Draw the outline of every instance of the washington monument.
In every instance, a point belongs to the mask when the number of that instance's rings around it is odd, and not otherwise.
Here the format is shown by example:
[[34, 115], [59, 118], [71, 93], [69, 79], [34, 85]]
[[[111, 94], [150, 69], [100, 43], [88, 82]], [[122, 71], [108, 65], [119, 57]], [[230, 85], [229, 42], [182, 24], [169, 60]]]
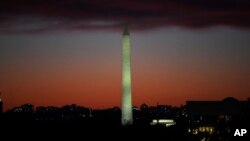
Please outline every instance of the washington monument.
[[131, 58], [130, 51], [131, 53], [130, 42], [130, 36], [129, 32], [127, 28], [125, 28], [123, 33], [122, 46], [122, 114], [121, 121], [122, 125], [132, 125], [133, 123], [132, 103], [132, 99], [131, 82]]

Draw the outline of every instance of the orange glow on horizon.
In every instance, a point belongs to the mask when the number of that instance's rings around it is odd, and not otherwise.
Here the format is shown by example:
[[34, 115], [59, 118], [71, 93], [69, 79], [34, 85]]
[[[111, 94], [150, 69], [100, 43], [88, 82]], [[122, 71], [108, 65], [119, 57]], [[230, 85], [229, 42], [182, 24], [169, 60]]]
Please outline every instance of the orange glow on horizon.
[[[51, 66], [47, 68], [39, 69], [36, 71], [27, 68], [23, 69], [28, 71], [20, 71], [17, 73], [9, 72], [2, 85], [3, 87], [3, 92], [4, 110], [6, 110], [26, 103], [30, 103], [36, 106], [62, 106], [68, 104], [76, 104], [82, 106], [96, 108], [105, 108], [117, 106], [120, 107], [121, 99], [121, 75], [120, 60], [113, 61], [115, 62], [99, 65], [100, 64], [85, 66], [80, 64], [74, 65], [70, 68], [59, 68]], [[162, 104], [178, 106], [184, 105], [186, 100], [200, 100], [204, 99], [209, 100], [220, 100], [231, 95], [244, 101], [247, 97], [249, 92], [249, 82], [247, 81], [247, 77], [241, 77], [239, 73], [235, 72], [221, 72], [208, 70], [205, 68], [196, 72], [190, 67], [184, 70], [183, 71], [184, 66], [180, 68], [170, 64], [167, 68], [158, 69], [160, 64], [148, 65], [138, 62], [139, 65], [134, 64], [133, 67], [132, 79], [133, 101], [134, 105], [139, 106], [144, 103], [151, 105]]]

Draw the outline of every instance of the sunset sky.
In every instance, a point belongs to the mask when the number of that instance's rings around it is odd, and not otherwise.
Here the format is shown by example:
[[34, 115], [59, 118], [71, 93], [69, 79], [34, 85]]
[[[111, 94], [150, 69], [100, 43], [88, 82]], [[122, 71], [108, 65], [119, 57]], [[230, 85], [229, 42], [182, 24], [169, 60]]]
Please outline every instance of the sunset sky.
[[121, 105], [121, 58], [122, 32], [124, 27], [128, 26], [130, 30], [132, 53], [132, 78], [133, 104], [138, 107], [145, 102], [149, 105], [164, 104], [177, 106], [184, 105], [187, 100], [221, 100], [226, 97], [231, 96], [241, 100], [246, 100], [250, 95], [250, 0], [244, 0], [151, 0], [21, 0], [0, 1], [0, 84], [1, 98], [4, 103], [5, 110], [30, 102], [36, 106], [60, 106], [72, 103], [83, 106], [97, 108], [105, 108]]

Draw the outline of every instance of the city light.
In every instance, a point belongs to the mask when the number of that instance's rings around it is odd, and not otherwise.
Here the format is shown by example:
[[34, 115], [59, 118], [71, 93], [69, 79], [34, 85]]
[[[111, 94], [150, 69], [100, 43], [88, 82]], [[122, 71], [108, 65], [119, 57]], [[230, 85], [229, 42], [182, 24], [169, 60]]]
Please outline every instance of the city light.
[[173, 119], [160, 119], [156, 120], [158, 119], [153, 119], [151, 123], [151, 125], [165, 125], [167, 127], [177, 124], [176, 123]]
[[188, 132], [189, 133], [194, 134], [194, 135], [202, 133], [205, 134], [213, 134], [215, 130], [215, 128], [211, 126], [202, 126], [198, 127], [191, 129], [189, 127]]

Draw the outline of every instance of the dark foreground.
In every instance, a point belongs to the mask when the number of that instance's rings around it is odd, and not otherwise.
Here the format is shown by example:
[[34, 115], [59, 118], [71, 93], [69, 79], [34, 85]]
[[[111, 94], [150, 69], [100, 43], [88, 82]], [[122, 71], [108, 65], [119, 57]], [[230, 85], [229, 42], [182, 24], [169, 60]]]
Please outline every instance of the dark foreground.
[[58, 140], [68, 140], [72, 141], [85, 140], [96, 140], [94, 139], [103, 140], [138, 140], [149, 140], [156, 141], [160, 140], [169, 141], [223, 141], [249, 141], [248, 135], [244, 137], [235, 137], [232, 135], [228, 136], [206, 135], [192, 135], [188, 134], [186, 127], [181, 125], [177, 125], [167, 128], [163, 126], [137, 125], [136, 124], [132, 126], [124, 127], [119, 124], [110, 122], [100, 121], [93, 122], [72, 120], [70, 121], [40, 121], [18, 120], [12, 121], [6, 120], [1, 120], [1, 137], [8, 138], [8, 140], [14, 139], [35, 140], [49, 140], [53, 139]]
[[139, 126], [132, 126], [124, 127], [119, 125], [115, 125], [102, 123], [103, 124], [80, 122], [82, 121], [62, 121], [40, 122], [42, 121], [36, 122], [24, 121], [20, 122], [16, 121], [14, 122], [1, 124], [2, 134], [3, 132], [6, 136], [8, 133], [10, 138], [17, 136], [23, 138], [31, 138], [34, 136], [41, 138], [55, 137], [58, 138], [70, 138], [74, 140], [78, 138], [85, 139], [116, 139], [120, 140], [121, 139], [127, 139], [132, 140], [133, 138], [144, 139], [152, 138], [157, 139], [167, 138], [167, 140], [187, 140], [187, 135], [183, 131], [174, 127], [167, 128], [163, 127]]

